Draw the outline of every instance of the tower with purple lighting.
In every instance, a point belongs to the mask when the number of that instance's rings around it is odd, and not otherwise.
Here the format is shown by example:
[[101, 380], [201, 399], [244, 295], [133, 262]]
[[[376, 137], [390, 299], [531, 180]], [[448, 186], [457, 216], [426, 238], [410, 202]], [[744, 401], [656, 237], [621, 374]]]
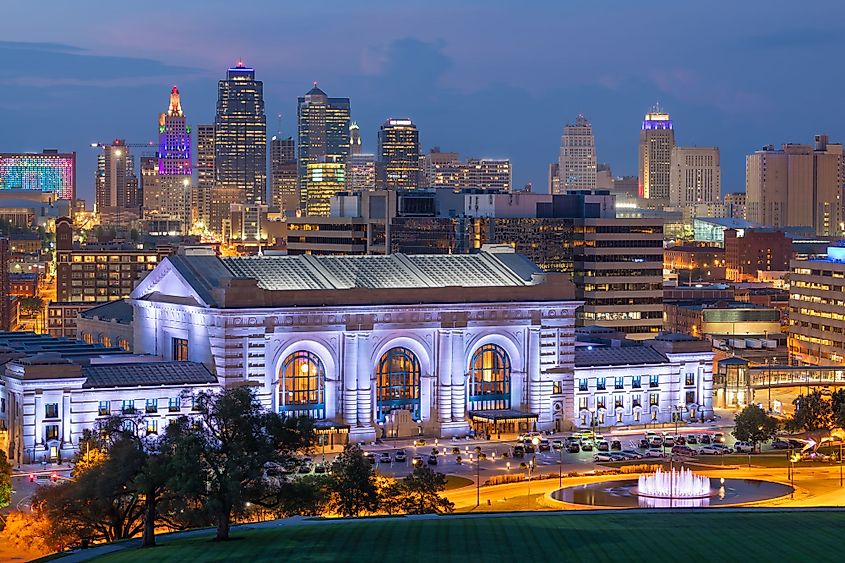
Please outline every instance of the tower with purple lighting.
[[173, 86], [170, 96], [170, 101], [168, 109], [165, 113], [160, 114], [159, 122], [158, 175], [170, 175], [191, 176], [191, 132], [181, 107], [180, 94], [177, 87]]

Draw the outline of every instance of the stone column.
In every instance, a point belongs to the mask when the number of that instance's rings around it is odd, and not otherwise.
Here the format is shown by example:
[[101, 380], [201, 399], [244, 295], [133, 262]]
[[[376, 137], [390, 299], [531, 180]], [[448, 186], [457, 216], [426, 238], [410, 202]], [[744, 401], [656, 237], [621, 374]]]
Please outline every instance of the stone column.
[[61, 441], [61, 447], [64, 449], [72, 446], [71, 432], [71, 419], [70, 396], [70, 391], [64, 390], [62, 397], [62, 406]]
[[452, 390], [451, 394], [452, 402], [452, 420], [455, 422], [466, 420], [466, 358], [464, 357], [465, 345], [464, 339], [465, 331], [460, 329], [451, 330], [451, 344]]
[[44, 445], [43, 423], [44, 413], [43, 396], [40, 392], [36, 392], [34, 399], [35, 406], [34, 407], [34, 445], [39, 446]]
[[358, 332], [356, 357], [357, 361], [357, 413], [356, 417], [357, 425], [356, 431], [351, 433], [350, 439], [354, 436], [357, 441], [371, 441], [375, 439], [376, 433], [373, 424], [373, 385], [372, 378], [375, 371], [371, 361], [372, 347], [371, 334], [367, 332]]
[[533, 413], [541, 414], [542, 406], [542, 393], [540, 377], [540, 326], [532, 326], [528, 328], [528, 337], [526, 362], [527, 370], [529, 410]]
[[438, 376], [438, 422], [443, 423], [452, 421], [452, 398], [451, 396], [452, 382], [451, 336], [448, 330], [440, 329], [438, 335], [437, 363], [435, 367], [435, 372]]
[[343, 405], [343, 422], [351, 427], [357, 425], [357, 339], [355, 334], [345, 332], [343, 336], [342, 361]]

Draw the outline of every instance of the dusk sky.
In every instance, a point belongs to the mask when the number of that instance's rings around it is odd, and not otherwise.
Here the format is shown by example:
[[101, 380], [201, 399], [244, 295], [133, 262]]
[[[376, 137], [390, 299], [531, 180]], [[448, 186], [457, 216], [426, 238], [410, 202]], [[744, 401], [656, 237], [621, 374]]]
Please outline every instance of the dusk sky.
[[744, 191], [744, 155], [767, 143], [812, 142], [813, 133], [827, 132], [836, 143], [845, 140], [845, 116], [841, 101], [845, 80], [841, 65], [845, 36], [841, 31], [845, 2], [723, 1], [696, 3], [669, 1], [563, 2], [450, 1], [322, 1], [298, 2], [207, 0], [152, 1], [144, 3], [45, 0], [40, 2], [4, 2], [0, 14], [0, 151], [39, 151], [45, 147], [78, 151], [78, 194], [92, 203], [96, 152], [88, 144], [121, 137], [133, 142], [152, 140], [156, 134], [157, 114], [166, 108], [170, 86], [179, 85], [187, 118], [192, 125], [213, 121], [217, 83], [227, 68], [240, 58], [263, 80], [269, 134], [275, 133], [281, 112], [283, 135], [295, 135], [296, 98], [317, 82], [331, 96], [351, 97], [353, 119], [360, 124], [366, 151], [375, 152], [378, 125], [387, 117], [411, 117], [418, 125], [424, 151], [435, 145], [468, 156], [511, 157], [516, 188], [531, 180], [537, 191], [546, 191], [546, 164], [556, 160], [563, 125], [582, 112], [593, 122], [599, 161], [610, 163], [615, 175], [636, 174], [638, 133], [644, 112], [657, 101], [673, 115], [678, 145], [720, 146], [723, 170], [722, 192]]

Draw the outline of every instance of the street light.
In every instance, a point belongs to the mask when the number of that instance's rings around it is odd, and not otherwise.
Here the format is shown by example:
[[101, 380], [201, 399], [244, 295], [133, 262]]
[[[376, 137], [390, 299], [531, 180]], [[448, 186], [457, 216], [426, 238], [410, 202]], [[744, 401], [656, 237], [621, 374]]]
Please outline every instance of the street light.
[[531, 441], [533, 448], [532, 459], [528, 469], [528, 500], [530, 506], [530, 491], [531, 475], [536, 465], [536, 453], [540, 440], [537, 436], [534, 436]]

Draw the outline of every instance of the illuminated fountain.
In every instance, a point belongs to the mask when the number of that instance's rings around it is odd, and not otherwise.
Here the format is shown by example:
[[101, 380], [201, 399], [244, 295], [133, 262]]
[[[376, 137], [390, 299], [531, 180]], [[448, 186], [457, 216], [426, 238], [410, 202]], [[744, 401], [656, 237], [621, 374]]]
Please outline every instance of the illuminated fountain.
[[671, 498], [688, 499], [708, 497], [713, 493], [710, 484], [710, 478], [694, 474], [691, 470], [683, 468], [677, 470], [673, 468], [667, 473], [659, 467], [653, 475], [641, 475], [638, 480], [637, 495], [661, 498]]

